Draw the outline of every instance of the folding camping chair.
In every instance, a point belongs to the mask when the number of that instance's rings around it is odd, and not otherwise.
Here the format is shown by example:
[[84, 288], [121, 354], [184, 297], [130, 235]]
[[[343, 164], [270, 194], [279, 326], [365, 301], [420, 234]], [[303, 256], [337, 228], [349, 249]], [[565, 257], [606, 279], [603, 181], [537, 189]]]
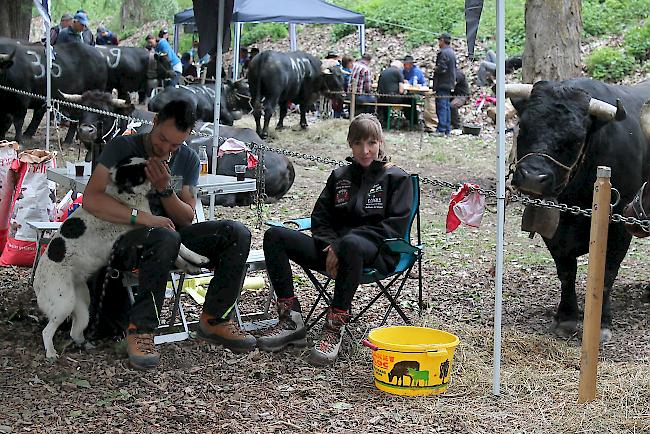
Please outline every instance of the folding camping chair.
[[[380, 251], [388, 251], [401, 256], [394, 270], [385, 275], [375, 268], [367, 268], [363, 270], [361, 284], [376, 284], [379, 291], [368, 304], [352, 317], [351, 322], [356, 321], [374, 305], [382, 296], [386, 298], [390, 304], [383, 318], [381, 325], [385, 324], [393, 308], [407, 325], [411, 322], [397, 302], [397, 301], [416, 262], [418, 263], [418, 307], [421, 313], [423, 299], [422, 262], [423, 246], [421, 242], [420, 217], [419, 209], [420, 201], [419, 176], [415, 174], [410, 176], [413, 186], [413, 199], [411, 213], [406, 231], [402, 238], [385, 239], [380, 246]], [[332, 278], [324, 272], [318, 272], [326, 277], [322, 282], [315, 275], [313, 271], [303, 266], [305, 273], [318, 291], [318, 297], [310, 309], [305, 319], [308, 330], [312, 327], [325, 315], [326, 311], [321, 312], [316, 318], [310, 321], [319, 303], [324, 302], [328, 307], [332, 301], [332, 296], [328, 288]], [[272, 226], [281, 226], [300, 231], [311, 229], [311, 218], [299, 218], [280, 222], [276, 221], [266, 222]], [[411, 229], [415, 219], [417, 234], [417, 244], [411, 244]]]

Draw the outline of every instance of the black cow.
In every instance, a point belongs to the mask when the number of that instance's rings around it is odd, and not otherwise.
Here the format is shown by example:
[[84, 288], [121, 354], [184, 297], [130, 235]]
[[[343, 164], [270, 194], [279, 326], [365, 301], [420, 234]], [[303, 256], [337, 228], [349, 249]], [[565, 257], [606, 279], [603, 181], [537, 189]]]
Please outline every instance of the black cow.
[[[158, 112], [169, 102], [173, 100], [183, 100], [187, 101], [195, 108], [197, 115], [197, 119], [207, 122], [214, 122], [214, 101], [216, 96], [214, 86], [197, 84], [187, 85], [169, 86], [151, 98], [148, 105], [148, 109], [154, 112]], [[232, 126], [235, 120], [241, 119], [242, 114], [241, 110], [236, 110], [236, 105], [232, 104], [232, 97], [229, 97], [231, 86], [228, 82], [222, 85], [220, 112], [220, 123], [226, 125]]]
[[107, 85], [106, 90], [110, 93], [113, 89], [117, 89], [119, 98], [126, 99], [128, 92], [137, 92], [143, 95], [157, 86], [158, 80], [172, 79], [175, 75], [170, 60], [164, 55], [160, 55], [144, 48], [115, 46], [95, 46], [106, 60], [108, 71]]
[[[84, 110], [80, 115], [79, 128], [79, 138], [91, 150], [85, 158], [89, 162], [93, 151], [99, 155], [105, 143], [117, 135], [123, 134], [129, 126], [139, 133], [145, 133], [150, 131], [152, 127], [146, 123], [135, 123], [110, 116]], [[292, 163], [285, 157], [273, 152], [266, 152], [264, 156], [264, 165], [263, 176], [268, 203], [276, 201], [282, 197], [291, 187], [295, 178], [295, 172]], [[78, 95], [63, 95], [67, 100], [97, 109], [130, 116], [147, 121], [153, 121], [155, 113], [147, 111], [136, 110], [128, 100], [113, 98], [111, 94], [94, 91]], [[220, 125], [219, 136], [225, 138], [233, 138], [248, 143], [265, 144], [253, 130], [246, 128], [237, 128]], [[251, 204], [254, 200], [254, 193], [236, 193], [238, 194], [216, 195], [216, 204], [230, 206]], [[234, 175], [234, 164], [244, 164], [243, 155], [234, 154], [220, 157], [217, 164], [218, 168], [217, 173], [225, 175]], [[212, 138], [208, 138], [197, 135], [192, 135], [188, 145], [197, 150], [199, 145], [206, 145], [210, 157], [212, 153]], [[194, 130], [200, 133], [212, 134], [214, 124], [198, 122]], [[246, 176], [250, 178], [256, 177], [254, 171], [248, 171]]]
[[[306, 113], [308, 108], [318, 97], [320, 93], [331, 92], [338, 93], [343, 91], [343, 79], [341, 71], [336, 62], [331, 60], [321, 61], [309, 54], [300, 51], [288, 53], [283, 53], [272, 51], [265, 51], [255, 56], [249, 66], [248, 78], [253, 106], [253, 112], [256, 122], [256, 133], [263, 138], [268, 137], [268, 126], [276, 105], [280, 105], [280, 114], [276, 129], [280, 131], [283, 127], [283, 121], [287, 113], [287, 105], [290, 101], [300, 105], [300, 128], [307, 128]], [[264, 110], [264, 127], [260, 128], [260, 121], [263, 106]]]
[[[62, 44], [56, 46], [51, 73], [51, 87], [53, 96], [58, 95], [59, 90], [68, 93], [81, 93], [87, 90], [96, 89], [105, 90], [107, 80], [107, 69], [106, 62], [95, 48], [84, 44]], [[41, 44], [31, 44], [7, 38], [0, 37], [0, 84], [22, 90], [42, 95], [46, 95], [46, 58], [44, 48]], [[27, 109], [34, 109], [33, 119], [23, 135], [30, 137], [34, 135], [46, 110], [44, 101], [6, 91], [0, 91], [1, 104], [0, 111], [0, 134], [0, 139], [4, 138], [11, 119], [16, 130], [16, 141], [22, 142], [22, 128]]]
[[[512, 183], [518, 190], [537, 198], [543, 198], [590, 210], [597, 166], [609, 166], [612, 170], [611, 184], [620, 192], [621, 200], [613, 211], [620, 213], [624, 204], [629, 203], [647, 176], [650, 162], [649, 144], [639, 126], [639, 111], [644, 101], [650, 97], [650, 81], [634, 86], [617, 86], [587, 79], [573, 79], [561, 82], [540, 81], [534, 85], [507, 85], [506, 94], [512, 98], [520, 118], [516, 145], [517, 161]], [[561, 298], [553, 325], [556, 332], [574, 334], [578, 319], [578, 306], [575, 288], [577, 257], [589, 252], [590, 218], [563, 212], [558, 215], [547, 211], [536, 212], [531, 206], [524, 213], [522, 229], [540, 232], [555, 262], [561, 285]], [[601, 326], [601, 340], [607, 341], [611, 336], [610, 292], [631, 240], [631, 236], [620, 223], [612, 223], [609, 228], [605, 273], [605, 286]], [[541, 226], [534, 223], [542, 220]]]

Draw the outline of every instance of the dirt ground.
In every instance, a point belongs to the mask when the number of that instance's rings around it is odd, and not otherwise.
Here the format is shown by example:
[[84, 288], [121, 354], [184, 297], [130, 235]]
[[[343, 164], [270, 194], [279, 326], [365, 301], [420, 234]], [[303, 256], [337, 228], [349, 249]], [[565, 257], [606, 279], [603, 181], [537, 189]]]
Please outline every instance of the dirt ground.
[[[532, 239], [518, 229], [523, 209], [515, 204], [507, 209], [501, 395], [492, 396], [492, 370], [494, 282], [489, 273], [495, 259], [496, 215], [490, 202], [480, 230], [462, 228], [446, 236], [444, 224], [451, 191], [422, 186], [422, 214], [424, 293], [428, 308], [417, 317], [417, 280], [410, 279], [401, 303], [417, 324], [440, 328], [458, 335], [461, 343], [456, 352], [450, 389], [441, 396], [411, 398], [388, 395], [373, 387], [370, 351], [346, 338], [339, 361], [328, 369], [315, 369], [306, 362], [308, 350], [271, 354], [253, 352], [244, 356], [194, 340], [160, 346], [162, 364], [155, 372], [143, 373], [132, 370], [110, 341], [93, 350], [80, 350], [71, 345], [65, 331], [60, 330], [54, 341], [62, 357], [55, 363], [45, 361], [41, 337], [43, 318], [37, 309], [32, 288], [27, 285], [28, 269], [0, 268], [0, 432], [218, 432], [222, 433], [319, 432], [348, 433], [384, 432], [533, 433], [625, 433], [650, 431], [650, 320], [648, 300], [643, 296], [650, 275], [647, 267], [648, 241], [634, 240], [617, 279], [612, 297], [614, 339], [601, 350], [597, 401], [577, 405], [581, 337], [557, 338], [548, 330], [560, 295], [552, 259], [538, 236]], [[480, 137], [435, 138], [418, 132], [387, 132], [388, 151], [396, 164], [419, 175], [454, 182], [470, 180], [490, 189], [495, 187], [495, 140], [490, 132]], [[286, 130], [272, 135], [270, 145], [298, 152], [341, 159], [350, 154], [345, 142], [348, 123], [344, 119], [314, 122], [307, 131]], [[264, 206], [262, 219], [280, 219], [308, 214], [332, 167], [303, 159], [292, 159], [297, 174], [294, 186], [280, 202]], [[258, 218], [254, 208], [218, 208], [218, 218], [238, 218], [252, 229], [254, 247], [261, 248], [263, 230], [255, 227]], [[372, 310], [368, 318], [353, 327], [358, 336], [379, 324], [384, 303]], [[244, 292], [242, 310], [255, 310], [267, 290]], [[315, 296], [306, 279], [298, 272], [295, 279], [303, 305]], [[587, 257], [579, 259], [579, 299], [584, 299]], [[188, 296], [182, 302], [193, 316], [201, 311]], [[355, 303], [366, 300], [373, 294], [371, 288], [361, 288]], [[77, 148], [64, 148], [63, 159], [77, 157]], [[252, 117], [245, 117], [236, 126], [254, 126]], [[296, 126], [299, 120], [292, 115], [284, 125]]]

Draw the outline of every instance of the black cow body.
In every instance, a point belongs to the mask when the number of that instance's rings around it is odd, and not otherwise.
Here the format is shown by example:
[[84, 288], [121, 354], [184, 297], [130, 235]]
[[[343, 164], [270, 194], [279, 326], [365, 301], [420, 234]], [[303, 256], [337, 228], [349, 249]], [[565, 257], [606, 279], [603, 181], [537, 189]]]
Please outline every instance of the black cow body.
[[[79, 138], [90, 150], [86, 157], [88, 162], [93, 152], [97, 155], [102, 151], [104, 144], [117, 135], [123, 134], [129, 126], [139, 133], [149, 132], [153, 126], [145, 123], [138, 125], [128, 121], [83, 110], [80, 117]], [[291, 187], [295, 178], [295, 172], [292, 163], [285, 157], [273, 152], [266, 152], [264, 156], [264, 168], [263, 173], [267, 202], [274, 202], [281, 198]], [[70, 100], [94, 108], [121, 114], [152, 122], [156, 113], [146, 111], [135, 110], [133, 105], [127, 101], [113, 98], [110, 94], [102, 92], [87, 92], [82, 95], [65, 95]], [[221, 125], [219, 132], [220, 137], [236, 139], [246, 143], [265, 144], [253, 130], [246, 128], [237, 128]], [[245, 164], [244, 153], [220, 156], [217, 165], [217, 174], [234, 176], [234, 164]], [[254, 202], [254, 193], [216, 195], [216, 203], [224, 206], [249, 205]], [[206, 145], [209, 157], [209, 167], [211, 167], [212, 139], [192, 134], [188, 145], [196, 150], [201, 145]], [[198, 122], [194, 130], [200, 133], [212, 134], [214, 124]], [[247, 178], [255, 178], [254, 169], [246, 172]]]
[[[214, 86], [197, 84], [191, 85], [186, 85], [170, 86], [158, 93], [151, 99], [148, 105], [148, 109], [153, 112], [158, 112], [168, 103], [173, 100], [182, 100], [187, 101], [195, 108], [197, 115], [197, 119], [207, 122], [214, 122], [214, 101], [216, 97]], [[232, 126], [235, 120], [241, 119], [241, 111], [236, 109], [232, 102], [229, 105], [230, 84], [224, 83], [222, 86], [220, 109], [220, 123], [226, 125]]]
[[[553, 199], [570, 206], [575, 206], [590, 210], [597, 166], [609, 166], [612, 170], [611, 184], [620, 192], [621, 199], [614, 212], [620, 213], [624, 205], [630, 202], [648, 174], [650, 160], [649, 143], [642, 133], [639, 123], [639, 111], [644, 101], [650, 97], [650, 82], [628, 87], [611, 85], [587, 79], [575, 79], [562, 82], [538, 82], [532, 88], [529, 98], [512, 100], [520, 116], [517, 144], [517, 162], [512, 184], [519, 190], [532, 196]], [[577, 257], [589, 253], [590, 219], [564, 212], [560, 214], [557, 230], [543, 239], [554, 259], [561, 284], [561, 298], [555, 318], [556, 331], [574, 334], [578, 319], [578, 306], [575, 288]], [[620, 223], [612, 223], [609, 228], [605, 273], [605, 290], [603, 303], [601, 339], [606, 340], [611, 336], [610, 292], [631, 240], [631, 236]], [[594, 108], [603, 105], [600, 101], [608, 103], [605, 111]]]
[[161, 56], [143, 48], [115, 46], [95, 46], [105, 59], [108, 70], [107, 85], [106, 90], [110, 93], [113, 89], [117, 89], [119, 98], [126, 99], [128, 92], [138, 92], [142, 94], [156, 87], [158, 80], [171, 79], [176, 75], [167, 56]]
[[[255, 56], [249, 66], [248, 78], [256, 125], [256, 131], [259, 136], [265, 139], [268, 135], [268, 126], [276, 105], [280, 105], [280, 114], [276, 129], [282, 129], [284, 119], [287, 113], [287, 105], [290, 101], [300, 105], [300, 125], [303, 129], [307, 127], [306, 115], [307, 107], [315, 101], [321, 92], [343, 92], [343, 78], [339, 67], [335, 67], [333, 63], [322, 64], [320, 60], [309, 54], [300, 51], [288, 53], [283, 53], [272, 51], [265, 51]], [[264, 126], [259, 126], [263, 107], [264, 109]]]
[[[72, 43], [56, 45], [52, 69], [51, 89], [53, 97], [57, 96], [59, 90], [68, 93], [80, 93], [92, 89], [105, 90], [107, 80], [107, 68], [106, 63], [97, 50], [93, 47], [83, 44]], [[0, 84], [41, 95], [46, 95], [46, 71], [45, 67], [46, 57], [44, 47], [40, 44], [31, 44], [7, 38], [0, 37]], [[28, 109], [34, 109], [32, 120], [24, 134], [29, 137], [34, 135], [46, 110], [43, 100], [1, 91], [0, 123], [4, 120], [4, 125], [0, 129], [0, 139], [4, 138], [8, 127], [9, 120], [13, 121], [16, 132], [16, 141], [21, 142], [24, 118]]]

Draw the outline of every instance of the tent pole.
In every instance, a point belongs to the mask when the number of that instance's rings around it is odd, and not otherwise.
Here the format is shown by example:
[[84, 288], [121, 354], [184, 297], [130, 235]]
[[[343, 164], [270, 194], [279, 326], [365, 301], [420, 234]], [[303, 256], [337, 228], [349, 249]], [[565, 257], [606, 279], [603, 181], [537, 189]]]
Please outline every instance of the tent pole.
[[361, 55], [365, 54], [365, 24], [360, 24], [362, 25], [358, 25], [359, 41], [360, 47], [359, 45]]
[[[223, 62], [223, 41], [224, 19], [224, 5], [227, 0], [220, 0], [218, 3], [217, 41], [216, 56], [215, 63], [216, 67], [215, 76], [215, 91], [213, 136], [212, 159], [212, 173], [217, 174], [217, 161], [218, 157], [219, 137], [220, 108], [222, 77], [221, 73]], [[214, 219], [214, 212], [215, 198], [213, 194], [210, 197], [209, 221]]]
[[234, 81], [239, 78], [239, 63], [240, 45], [241, 33], [243, 29], [243, 23], [236, 22], [234, 28], [234, 44], [232, 60], [233, 64], [232, 65], [232, 80]]
[[180, 27], [178, 24], [174, 24], [173, 28], [174, 28], [173, 44], [173, 48], [175, 52], [178, 52], [179, 50], [179, 31]]
[[296, 29], [296, 24], [290, 22], [289, 25], [290, 45], [290, 51], [297, 51]]
[[497, 139], [497, 223], [496, 266], [495, 285], [494, 347], [493, 364], [493, 395], [500, 396], [501, 355], [502, 301], [502, 294], [504, 259], [504, 236], [505, 214], [505, 0], [497, 0], [496, 4], [497, 28], [497, 127], [498, 134]]
[[[46, 128], [45, 136], [46, 134], [46, 151], [49, 151], [50, 145], [50, 125], [52, 105], [51, 100], [51, 78], [52, 56], [52, 51], [50, 35], [51, 22], [45, 19], [44, 20], [46, 42], [45, 46], [46, 56]], [[48, 6], [47, 4], [49, 12], [49, 3]]]

